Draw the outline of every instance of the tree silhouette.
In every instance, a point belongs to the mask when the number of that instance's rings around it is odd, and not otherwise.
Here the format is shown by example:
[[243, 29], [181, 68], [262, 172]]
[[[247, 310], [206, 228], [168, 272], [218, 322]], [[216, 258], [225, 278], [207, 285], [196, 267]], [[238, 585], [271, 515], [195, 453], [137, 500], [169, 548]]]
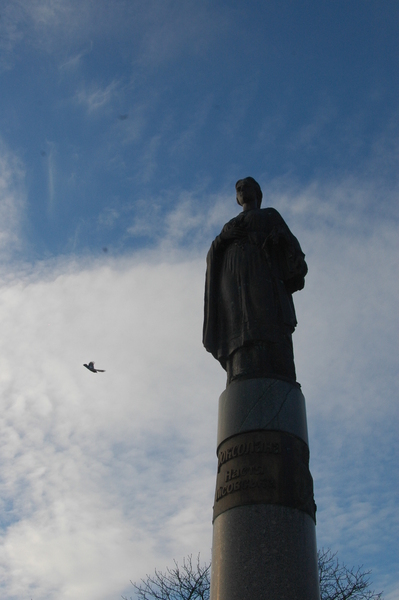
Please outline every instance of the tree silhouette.
[[382, 600], [382, 592], [378, 593], [369, 589], [371, 584], [369, 576], [372, 570], [363, 571], [363, 566], [349, 568], [344, 564], [340, 564], [336, 554], [329, 549], [322, 549], [318, 551], [318, 566], [319, 572], [320, 594], [321, 600]]
[[[183, 558], [182, 567], [175, 559], [173, 567], [167, 568], [165, 573], [155, 570], [154, 575], [148, 575], [138, 583], [131, 582], [136, 592], [136, 600], [210, 600], [210, 563], [201, 564], [199, 553], [196, 560], [193, 564], [192, 555]], [[382, 592], [378, 593], [370, 589], [370, 570], [364, 570], [363, 566], [349, 568], [338, 560], [337, 553], [333, 553], [330, 549], [323, 549], [318, 551], [318, 563], [321, 600], [383, 600]], [[128, 599], [122, 596], [123, 600]]]
[[196, 563], [193, 564], [192, 555], [184, 558], [181, 568], [176, 560], [174, 562], [174, 567], [168, 568], [165, 573], [156, 570], [153, 576], [148, 575], [138, 584], [132, 582], [137, 594], [137, 598], [141, 600], [209, 600], [210, 592], [210, 563], [201, 565], [200, 560], [200, 555], [198, 554]]

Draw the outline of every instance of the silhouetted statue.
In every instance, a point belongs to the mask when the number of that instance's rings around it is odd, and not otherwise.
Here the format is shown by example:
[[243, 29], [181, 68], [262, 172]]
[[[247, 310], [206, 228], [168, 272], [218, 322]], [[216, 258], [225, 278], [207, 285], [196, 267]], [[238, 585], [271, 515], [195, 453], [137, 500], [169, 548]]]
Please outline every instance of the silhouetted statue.
[[205, 311], [203, 337], [204, 346], [220, 363], [227, 372], [227, 383], [240, 379], [258, 377], [271, 377], [295, 381], [296, 377], [293, 354], [292, 334], [297, 324], [292, 296], [294, 292], [303, 288], [307, 267], [299, 242], [291, 232], [279, 213], [273, 208], [261, 209], [262, 193], [260, 186], [251, 176], [236, 183], [236, 198], [243, 211], [225, 225], [213, 242], [207, 256], [207, 268], [205, 292]]

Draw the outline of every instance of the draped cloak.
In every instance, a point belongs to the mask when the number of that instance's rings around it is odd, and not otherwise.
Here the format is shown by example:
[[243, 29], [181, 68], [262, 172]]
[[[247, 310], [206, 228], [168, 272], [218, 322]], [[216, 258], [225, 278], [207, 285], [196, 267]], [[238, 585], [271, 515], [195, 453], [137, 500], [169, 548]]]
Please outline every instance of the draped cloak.
[[[234, 351], [243, 346], [258, 342], [278, 342], [293, 332], [297, 323], [292, 297], [292, 293], [303, 288], [307, 267], [299, 242], [291, 232], [280, 214], [273, 208], [245, 210], [225, 225], [221, 233], [213, 242], [207, 256], [203, 342], [206, 349], [226, 368], [226, 360]], [[232, 228], [239, 228], [245, 232], [244, 237], [235, 240], [223, 239], [223, 233]]]

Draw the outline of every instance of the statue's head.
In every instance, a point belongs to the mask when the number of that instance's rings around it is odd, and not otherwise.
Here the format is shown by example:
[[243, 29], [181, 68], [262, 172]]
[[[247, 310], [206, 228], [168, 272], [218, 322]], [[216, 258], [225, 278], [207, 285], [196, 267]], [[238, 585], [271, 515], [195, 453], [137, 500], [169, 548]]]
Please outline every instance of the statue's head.
[[257, 204], [257, 208], [260, 208], [262, 200], [263, 195], [259, 184], [254, 178], [250, 177], [246, 177], [246, 178], [238, 180], [236, 184], [236, 195], [237, 203], [242, 206], [244, 202], [252, 201], [250, 199], [255, 199]]

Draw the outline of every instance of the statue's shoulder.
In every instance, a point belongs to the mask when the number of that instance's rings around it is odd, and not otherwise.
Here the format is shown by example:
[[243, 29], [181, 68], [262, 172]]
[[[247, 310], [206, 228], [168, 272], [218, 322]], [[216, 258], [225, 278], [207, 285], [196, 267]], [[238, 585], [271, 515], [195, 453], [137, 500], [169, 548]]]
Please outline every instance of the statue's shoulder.
[[280, 225], [284, 223], [284, 220], [278, 211], [272, 207], [268, 207], [266, 208], [262, 208], [257, 210], [258, 218], [265, 222], [269, 225], [273, 224], [274, 225]]
[[223, 229], [224, 231], [232, 228], [236, 226], [240, 223], [242, 219], [243, 213], [240, 213], [234, 217], [227, 222], [224, 226]]
[[275, 208], [271, 207], [266, 207], [268, 208], [259, 209], [259, 211], [265, 215], [267, 215], [270, 217], [279, 218], [277, 219], [282, 219], [282, 217], [278, 211]]

